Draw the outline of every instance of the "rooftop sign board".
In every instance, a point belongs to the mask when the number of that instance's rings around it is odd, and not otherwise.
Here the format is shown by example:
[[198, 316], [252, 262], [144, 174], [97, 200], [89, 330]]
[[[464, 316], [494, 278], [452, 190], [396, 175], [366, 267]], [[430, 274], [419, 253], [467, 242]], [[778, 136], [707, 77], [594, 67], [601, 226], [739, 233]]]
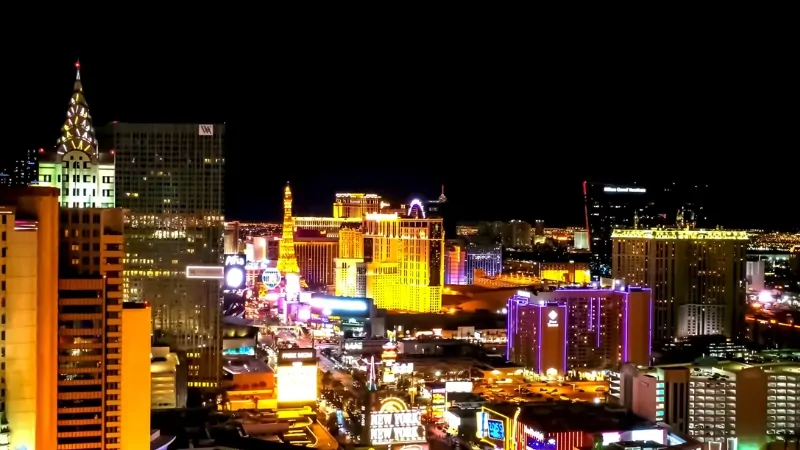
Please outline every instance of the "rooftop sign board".
[[639, 187], [632, 187], [610, 186], [604, 186], [604, 193], [631, 193], [642, 194], [646, 193], [646, 189]]

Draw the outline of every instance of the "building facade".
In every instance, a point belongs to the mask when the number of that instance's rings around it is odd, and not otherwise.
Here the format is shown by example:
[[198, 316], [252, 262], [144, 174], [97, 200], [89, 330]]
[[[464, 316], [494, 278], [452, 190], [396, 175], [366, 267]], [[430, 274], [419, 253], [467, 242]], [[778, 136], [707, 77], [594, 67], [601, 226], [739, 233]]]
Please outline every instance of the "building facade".
[[764, 364], [748, 364], [705, 358], [689, 364], [680, 364], [641, 368], [626, 364], [618, 373], [612, 373], [610, 399], [618, 402], [641, 417], [656, 422], [666, 423], [672, 429], [721, 450], [734, 450], [738, 448], [763, 449], [770, 443], [784, 443], [800, 429], [800, 400], [796, 395], [800, 389], [800, 369], [796, 362], [780, 362]]
[[[2, 403], [9, 430], [6, 437], [10, 448], [82, 448], [117, 449], [149, 445], [149, 406], [138, 401], [137, 378], [149, 362], [149, 308], [143, 303], [131, 305], [142, 310], [138, 316], [125, 316], [122, 298], [122, 211], [113, 209], [59, 209], [60, 195], [56, 188], [31, 187], [0, 192], [3, 250], [2, 290], [4, 321], [3, 342], [13, 342], [4, 353]], [[126, 378], [129, 389], [123, 388]]]
[[471, 243], [464, 244], [453, 242], [449, 242], [445, 256], [445, 284], [461, 285], [474, 284], [476, 271], [482, 276], [494, 277], [501, 274], [503, 269], [502, 258], [502, 246], [498, 244], [494, 245], [482, 245]]
[[339, 240], [335, 238], [324, 237], [306, 238], [299, 237], [294, 241], [295, 252], [301, 276], [309, 287], [313, 289], [317, 289], [335, 285], [335, 260], [338, 255]]
[[613, 277], [631, 286], [647, 286], [652, 288], [655, 305], [655, 320], [654, 339], [663, 344], [683, 336], [720, 334], [737, 339], [744, 337], [744, 314], [746, 291], [746, 250], [749, 240], [746, 232], [726, 230], [652, 229], [648, 230], [615, 230], [613, 236]]
[[508, 301], [507, 312], [508, 359], [543, 375], [561, 375], [572, 369], [599, 369], [616, 367], [625, 362], [649, 365], [650, 359], [653, 304], [650, 289], [638, 289], [620, 290], [598, 289], [561, 289], [551, 292], [535, 293], [521, 290]]
[[102, 208], [115, 206], [115, 151], [101, 152], [96, 138], [95, 131], [80, 79], [80, 65], [76, 63], [77, 74], [72, 95], [70, 99], [67, 114], [55, 152], [43, 152], [39, 154], [38, 177], [38, 185], [46, 187], [55, 187], [60, 189], [59, 206], [79, 208]]
[[364, 253], [367, 297], [375, 299], [376, 308], [420, 312], [440, 312], [442, 302], [442, 289], [444, 285], [444, 232], [442, 218], [427, 218], [420, 201], [414, 201], [402, 217], [398, 213], [386, 214], [368, 214], [364, 223]]
[[340, 229], [346, 225], [353, 225], [360, 226], [362, 219], [357, 217], [340, 218], [326, 217], [293, 217], [295, 231], [319, 231], [320, 235], [330, 238], [338, 238]]
[[179, 351], [187, 354], [191, 386], [215, 387], [220, 375], [219, 326], [219, 283], [215, 280], [187, 279], [185, 271], [188, 265], [220, 265], [223, 253], [224, 212], [223, 193], [225, 125], [113, 123], [99, 131], [106, 148], [114, 149], [117, 158], [116, 205], [125, 209], [126, 265], [124, 287], [127, 299], [131, 301], [148, 301], [152, 305], [154, 333]]
[[337, 193], [335, 196], [335, 201], [333, 205], [333, 218], [340, 219], [350, 218], [353, 219], [361, 219], [365, 218], [367, 214], [378, 213], [383, 208], [381, 196], [376, 194], [354, 193]]

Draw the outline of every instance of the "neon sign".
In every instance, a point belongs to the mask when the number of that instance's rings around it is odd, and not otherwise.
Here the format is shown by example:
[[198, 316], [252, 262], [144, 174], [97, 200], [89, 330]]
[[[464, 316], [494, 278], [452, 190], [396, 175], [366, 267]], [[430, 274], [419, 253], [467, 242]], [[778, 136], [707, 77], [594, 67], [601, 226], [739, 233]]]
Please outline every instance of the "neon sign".
[[421, 410], [409, 410], [405, 402], [397, 398], [389, 397], [382, 402], [379, 410], [370, 413], [370, 439], [372, 445], [381, 444], [404, 443], [425, 442], [425, 429], [421, 424]]
[[281, 279], [281, 275], [278, 269], [274, 268], [268, 268], [264, 270], [261, 276], [262, 283], [270, 290], [276, 288], [280, 283]]
[[491, 419], [487, 419], [488, 436], [490, 439], [499, 440], [503, 440], [505, 437], [504, 428], [504, 424], [501, 420]]
[[226, 254], [224, 262], [224, 273], [225, 287], [228, 289], [241, 289], [245, 287], [245, 264], [246, 260], [244, 254]]
[[414, 199], [410, 204], [407, 215], [411, 216], [412, 211], [415, 206], [419, 208], [421, 215], [423, 219], [426, 217], [426, 214], [421, 201], [418, 199]]
[[368, 306], [365, 300], [348, 299], [348, 300], [329, 297], [311, 297], [310, 303], [313, 307], [327, 309], [343, 311], [368, 311]]
[[312, 350], [294, 350], [290, 351], [279, 351], [279, 360], [284, 361], [308, 361], [316, 359], [316, 352]]
[[558, 327], [558, 323], [557, 318], [558, 318], [558, 314], [555, 310], [551, 310], [549, 314], [548, 315], [548, 320], [549, 318], [547, 325], [549, 327]]
[[536, 430], [535, 430], [528, 426], [524, 426], [524, 433], [528, 436], [540, 441], [545, 441], [545, 437], [543, 432]]

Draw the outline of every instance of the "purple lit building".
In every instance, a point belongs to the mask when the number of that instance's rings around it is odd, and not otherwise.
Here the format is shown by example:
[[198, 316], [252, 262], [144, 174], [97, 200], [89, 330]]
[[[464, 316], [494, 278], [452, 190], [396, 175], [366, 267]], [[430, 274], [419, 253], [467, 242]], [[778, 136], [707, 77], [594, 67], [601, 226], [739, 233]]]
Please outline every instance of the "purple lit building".
[[551, 292], [536, 293], [520, 291], [508, 301], [507, 311], [508, 359], [541, 374], [556, 373], [560, 375], [572, 369], [593, 370], [619, 366], [624, 363], [649, 365], [651, 352], [653, 309], [650, 289], [629, 287], [623, 290], [597, 289], [561, 289]]

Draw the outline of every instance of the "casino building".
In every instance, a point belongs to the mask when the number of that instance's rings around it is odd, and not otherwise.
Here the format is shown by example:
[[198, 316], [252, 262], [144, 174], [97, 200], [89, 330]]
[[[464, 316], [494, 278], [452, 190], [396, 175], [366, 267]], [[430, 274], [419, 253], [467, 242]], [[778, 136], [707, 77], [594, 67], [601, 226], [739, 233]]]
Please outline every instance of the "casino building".
[[629, 287], [620, 290], [602, 289], [561, 289], [551, 292], [539, 292], [520, 291], [508, 300], [507, 333], [508, 338], [507, 349], [508, 359], [541, 375], [556, 376], [573, 369], [595, 369], [618, 366], [627, 362], [649, 366], [651, 346], [653, 306], [650, 289]]

